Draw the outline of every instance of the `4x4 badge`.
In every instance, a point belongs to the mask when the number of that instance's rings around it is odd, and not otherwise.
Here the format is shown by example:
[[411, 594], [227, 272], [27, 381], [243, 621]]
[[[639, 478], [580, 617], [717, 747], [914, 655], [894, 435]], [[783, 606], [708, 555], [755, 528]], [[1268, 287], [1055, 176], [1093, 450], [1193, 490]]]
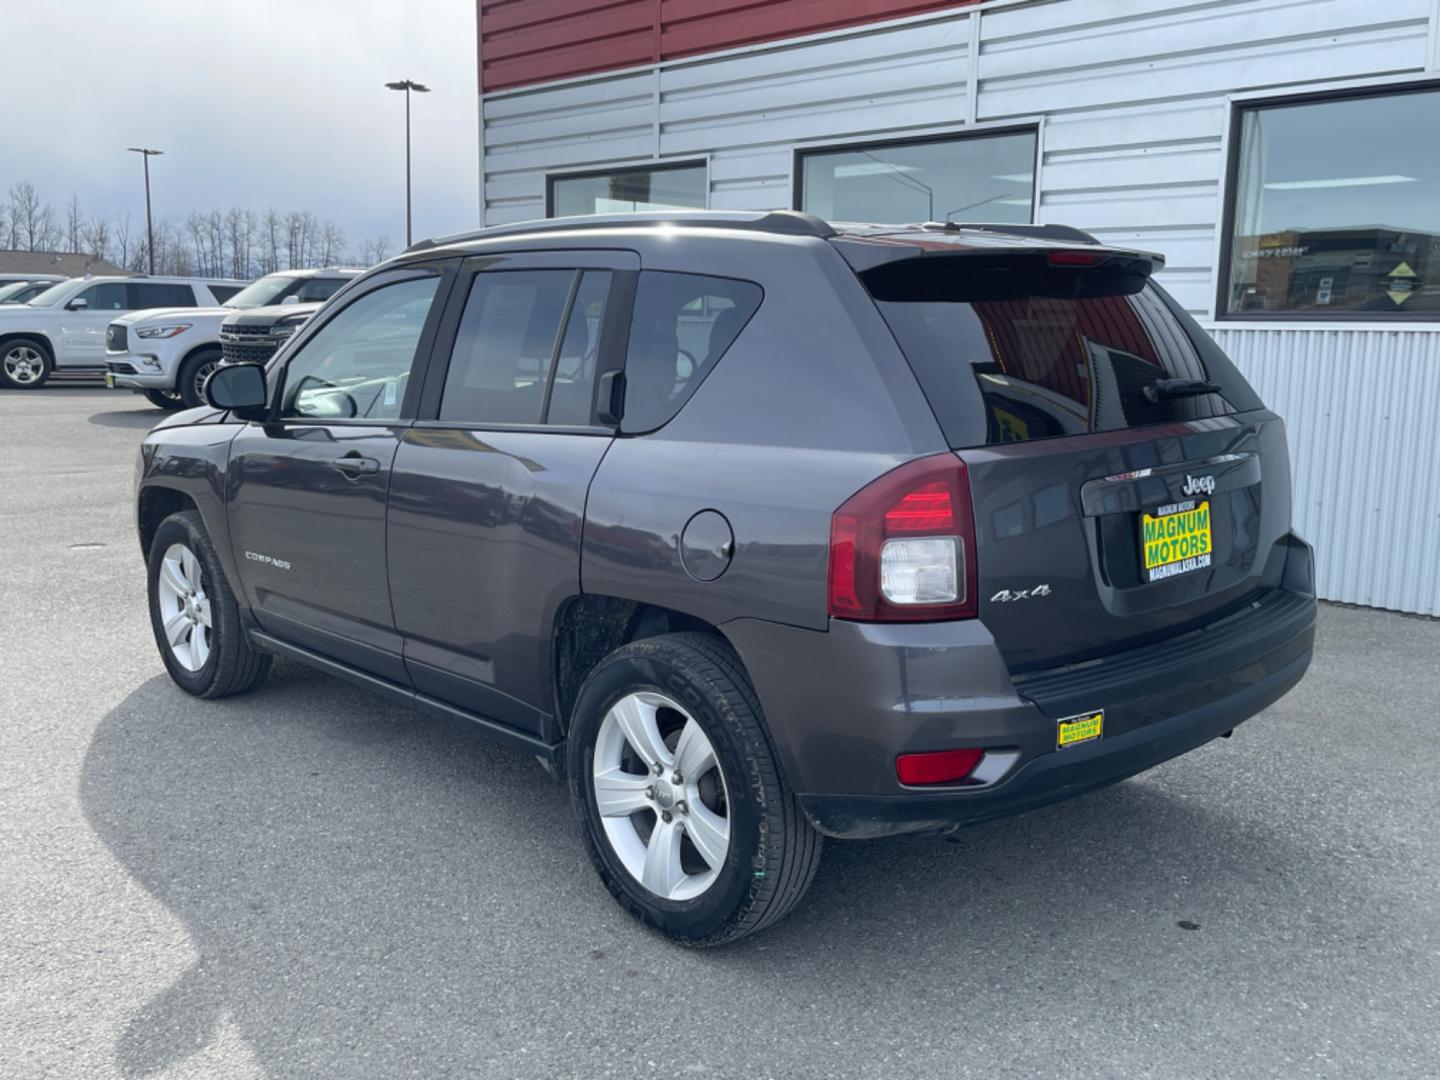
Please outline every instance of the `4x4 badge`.
[[1002, 589], [991, 597], [991, 602], [1003, 603], [1051, 596], [1052, 589], [1048, 584], [1041, 584], [1029, 589], [1018, 590]]

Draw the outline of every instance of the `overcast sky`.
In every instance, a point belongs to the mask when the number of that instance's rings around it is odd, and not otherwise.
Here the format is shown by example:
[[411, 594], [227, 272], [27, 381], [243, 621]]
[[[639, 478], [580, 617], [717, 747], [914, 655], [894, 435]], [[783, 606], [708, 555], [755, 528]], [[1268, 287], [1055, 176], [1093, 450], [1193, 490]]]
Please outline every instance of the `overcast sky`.
[[150, 162], [155, 214], [182, 221], [189, 211], [246, 206], [256, 210], [309, 210], [343, 228], [353, 254], [365, 238], [388, 233], [395, 251], [404, 240], [404, 95], [383, 88], [384, 82], [409, 76], [432, 87], [412, 100], [415, 238], [474, 227], [478, 218], [475, 0], [4, 0], [0, 36], [5, 45], [5, 104], [0, 123], [0, 198], [17, 180], [29, 180], [60, 215], [73, 192], [85, 212], [145, 222], [141, 159], [126, 146], [151, 146], [166, 153]]

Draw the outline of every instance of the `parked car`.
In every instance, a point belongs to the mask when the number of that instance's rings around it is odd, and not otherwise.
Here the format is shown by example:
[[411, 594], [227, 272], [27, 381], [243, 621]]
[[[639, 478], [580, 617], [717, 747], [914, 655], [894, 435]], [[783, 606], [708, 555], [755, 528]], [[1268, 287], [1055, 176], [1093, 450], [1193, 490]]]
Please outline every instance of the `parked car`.
[[[219, 329], [223, 364], [247, 362], [264, 364], [320, 307], [322, 302], [340, 286], [332, 285], [324, 295], [318, 295], [322, 287], [318, 284], [309, 290], [273, 298], [263, 305], [254, 306], [227, 316]], [[333, 271], [329, 273], [344, 275], [340, 285], [364, 271], [357, 269]]]
[[119, 312], [144, 309], [213, 307], [219, 303], [215, 288], [225, 297], [244, 283], [184, 278], [116, 277], [65, 279], [20, 306], [0, 308], [0, 384], [13, 389], [32, 389], [43, 385], [55, 370], [102, 375], [104, 371], [106, 329]]
[[22, 273], [8, 272], [0, 274], [0, 285], [6, 285], [18, 283], [46, 282], [53, 283], [69, 280], [64, 274]]
[[52, 286], [54, 282], [48, 279], [35, 281], [27, 280], [12, 281], [0, 286], [0, 305], [12, 305], [26, 303], [35, 296]]
[[222, 359], [222, 325], [227, 317], [239, 311], [282, 305], [286, 317], [308, 314], [361, 271], [357, 269], [328, 268], [287, 271], [267, 275], [226, 295], [219, 307], [181, 308], [129, 313], [109, 323], [106, 339], [106, 385], [143, 393], [152, 404], [164, 409], [202, 405], [201, 386]]
[[466, 718], [565, 775], [594, 867], [625, 910], [686, 945], [716, 945], [774, 924], [807, 890], [825, 838], [950, 831], [1093, 791], [1227, 734], [1297, 684], [1311, 660], [1315, 613], [1312, 549], [1291, 530], [1289, 464], [1283, 425], [1196, 323], [1150, 277], [1163, 260], [1057, 226], [832, 226], [806, 214], [648, 214], [526, 223], [414, 249], [354, 282], [269, 363], [223, 366], [208, 382], [209, 406], [162, 421], [140, 451], [137, 512], [155, 639], [168, 674], [187, 693], [214, 699], [255, 687], [275, 656], [294, 658], [431, 713]]

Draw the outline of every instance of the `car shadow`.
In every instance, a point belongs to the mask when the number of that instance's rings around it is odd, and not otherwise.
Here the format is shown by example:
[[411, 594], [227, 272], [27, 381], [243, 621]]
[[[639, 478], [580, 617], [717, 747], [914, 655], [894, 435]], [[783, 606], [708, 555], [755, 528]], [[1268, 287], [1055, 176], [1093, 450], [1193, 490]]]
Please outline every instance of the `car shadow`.
[[[118, 1042], [117, 1061], [125, 1076], [149, 1076], [206, 1048], [226, 1018], [236, 1023], [266, 1075], [439, 1076], [467, 1069], [511, 1073], [518, 1053], [540, 1074], [586, 1075], [585, 1055], [645, 1040], [656, 1015], [683, 1009], [703, 985], [714, 1000], [759, 1003], [779, 1026], [898, 1004], [897, 987], [945, 1009], [983, 1010], [994, 980], [1028, 981], [1061, 1012], [1104, 993], [1095, 980], [1137, 978], [1202, 937], [1179, 927], [1255, 905], [1250, 869], [1259, 864], [1314, 881], [1325, 874], [1304, 848], [1150, 782], [1133, 781], [1081, 800], [957, 835], [831, 845], [809, 897], [784, 923], [728, 949], [686, 952], [633, 923], [611, 900], [588, 863], [562, 786], [546, 778], [534, 760], [465, 726], [422, 716], [293, 665], [281, 664], [259, 691], [223, 702], [191, 701], [161, 676], [145, 682], [101, 720], [84, 761], [80, 797], [88, 821], [126, 871], [181, 920], [197, 957], [167, 988], [139, 1007]], [[725, 1074], [775, 1069], [720, 1006], [689, 1018], [739, 1041]]]
[[89, 423], [100, 426], [138, 430], [147, 430], [153, 427], [168, 414], [161, 410], [152, 408], [148, 408], [141, 410], [119, 410], [95, 413], [88, 418]]

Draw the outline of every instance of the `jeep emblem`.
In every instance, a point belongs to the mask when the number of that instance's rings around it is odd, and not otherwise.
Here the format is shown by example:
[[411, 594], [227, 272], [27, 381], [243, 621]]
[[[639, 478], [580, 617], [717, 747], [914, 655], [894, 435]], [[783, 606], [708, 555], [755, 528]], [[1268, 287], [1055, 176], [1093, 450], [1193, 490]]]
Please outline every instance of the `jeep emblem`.
[[1215, 487], [1215, 479], [1213, 475], [1196, 477], [1187, 474], [1182, 490], [1185, 495], [1193, 496], [1202, 493], [1208, 495], [1213, 494]]

